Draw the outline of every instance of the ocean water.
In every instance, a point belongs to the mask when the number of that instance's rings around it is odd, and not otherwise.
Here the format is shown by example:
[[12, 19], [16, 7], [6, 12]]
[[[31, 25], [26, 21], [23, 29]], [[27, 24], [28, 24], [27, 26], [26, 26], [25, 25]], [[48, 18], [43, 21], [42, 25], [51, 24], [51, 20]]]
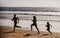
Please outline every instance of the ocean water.
[[[40, 31], [46, 31], [47, 32], [46, 28], [47, 30], [46, 25], [45, 27], [47, 20], [52, 26], [51, 30], [50, 28], [51, 32], [60, 32], [60, 16], [48, 16], [50, 15], [46, 16], [45, 15], [43, 16], [44, 15], [40, 16], [39, 15], [37, 16], [36, 14], [37, 21], [37, 25]], [[33, 15], [18, 15], [16, 12], [18, 19], [19, 17], [19, 24], [18, 22], [17, 26], [20, 26], [26, 30], [31, 30], [31, 25], [33, 22], [32, 23]], [[7, 26], [14, 27], [14, 23], [11, 19], [13, 18], [13, 14], [7, 14], [4, 13], [0, 14], [0, 26]], [[36, 29], [33, 25], [33, 30], [37, 31], [36, 30]], [[59, 15], [60, 13], [56, 14]], [[12, 12], [11, 11], [11, 13], [12, 13]]]
[[[31, 30], [31, 27], [32, 21], [28, 20], [20, 20], [18, 24], [16, 25], [19, 26], [20, 26], [25, 29]], [[51, 22], [50, 20], [50, 25], [51, 23], [52, 27], [50, 30], [53, 32], [60, 32], [60, 22]], [[13, 21], [12, 21], [8, 19], [0, 19], [0, 25], [4, 26], [8, 26], [13, 27], [14, 25]], [[46, 25], [45, 27], [47, 21], [37, 21], [37, 25], [40, 31], [47, 31], [46, 29]], [[36, 29], [33, 25], [33, 30], [37, 30]]]

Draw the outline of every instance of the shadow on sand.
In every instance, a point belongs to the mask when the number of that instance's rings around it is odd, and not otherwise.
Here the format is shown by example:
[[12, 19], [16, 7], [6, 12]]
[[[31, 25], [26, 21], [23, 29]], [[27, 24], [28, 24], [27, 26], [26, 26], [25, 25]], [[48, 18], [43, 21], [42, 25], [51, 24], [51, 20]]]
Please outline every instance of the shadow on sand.
[[41, 36], [46, 36], [50, 34], [45, 34]]
[[24, 37], [31, 36], [33, 36], [31, 34], [28, 34], [24, 35]]
[[26, 34], [22, 36], [26, 37], [29, 36], [34, 36], [38, 34]]
[[8, 31], [10, 32], [0, 32], [1, 33], [17, 33], [13, 31]]

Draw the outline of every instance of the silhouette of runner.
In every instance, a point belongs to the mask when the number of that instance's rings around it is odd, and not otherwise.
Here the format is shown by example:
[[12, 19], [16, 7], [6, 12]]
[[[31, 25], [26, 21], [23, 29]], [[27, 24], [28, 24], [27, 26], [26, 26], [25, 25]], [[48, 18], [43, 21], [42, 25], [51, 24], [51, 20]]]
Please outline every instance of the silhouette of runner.
[[48, 21], [46, 26], [45, 24], [46, 28], [47, 26], [47, 31], [51, 34], [53, 33], [50, 31], [50, 27], [52, 27], [49, 23]]
[[37, 27], [36, 18], [37, 17], [33, 16], [33, 21], [32, 19], [33, 23], [32, 25], [31, 23], [31, 32], [32, 30], [32, 26], [35, 26], [38, 32], [38, 35], [40, 33], [38, 28]]
[[17, 23], [19, 23], [19, 18], [16, 17], [16, 14], [14, 14], [14, 16], [12, 20], [13, 22], [14, 20], [14, 30], [12, 31], [15, 31], [15, 27], [17, 27], [21, 28], [21, 26], [17, 26]]

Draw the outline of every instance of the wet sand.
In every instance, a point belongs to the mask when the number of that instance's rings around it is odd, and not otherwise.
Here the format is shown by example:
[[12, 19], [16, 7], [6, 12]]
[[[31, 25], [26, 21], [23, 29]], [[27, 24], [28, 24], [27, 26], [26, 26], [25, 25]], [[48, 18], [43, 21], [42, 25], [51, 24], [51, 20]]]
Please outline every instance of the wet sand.
[[0, 26], [0, 38], [60, 38], [60, 33], [56, 33], [50, 34], [47, 32], [45, 32], [41, 31], [39, 35], [37, 32], [38, 31], [35, 31], [25, 30], [21, 28], [19, 29], [16, 28], [15, 32], [13, 32], [13, 28], [11, 27], [4, 26]]

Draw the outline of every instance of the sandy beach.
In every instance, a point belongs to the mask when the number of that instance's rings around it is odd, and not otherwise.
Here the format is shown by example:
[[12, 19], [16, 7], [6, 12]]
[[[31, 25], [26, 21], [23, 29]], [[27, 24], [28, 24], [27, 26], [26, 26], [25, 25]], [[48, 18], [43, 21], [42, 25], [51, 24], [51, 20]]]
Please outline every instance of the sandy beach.
[[60, 33], [56, 33], [50, 34], [47, 32], [40, 31], [40, 34], [38, 35], [37, 31], [35, 31], [25, 30], [21, 28], [19, 29], [16, 28], [15, 32], [13, 32], [13, 28], [11, 27], [4, 26], [0, 26], [0, 38], [60, 38]]

